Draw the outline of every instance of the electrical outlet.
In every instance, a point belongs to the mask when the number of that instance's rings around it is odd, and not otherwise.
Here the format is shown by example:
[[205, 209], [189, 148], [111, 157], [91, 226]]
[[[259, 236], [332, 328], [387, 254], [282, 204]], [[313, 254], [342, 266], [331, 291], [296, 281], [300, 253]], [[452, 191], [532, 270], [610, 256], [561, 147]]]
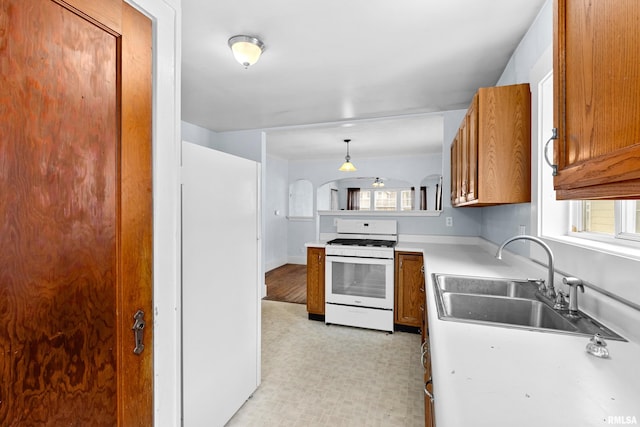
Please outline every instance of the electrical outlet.
[[452, 227], [453, 225], [453, 218], [451, 217], [446, 217], [446, 221], [445, 223], [447, 227]]

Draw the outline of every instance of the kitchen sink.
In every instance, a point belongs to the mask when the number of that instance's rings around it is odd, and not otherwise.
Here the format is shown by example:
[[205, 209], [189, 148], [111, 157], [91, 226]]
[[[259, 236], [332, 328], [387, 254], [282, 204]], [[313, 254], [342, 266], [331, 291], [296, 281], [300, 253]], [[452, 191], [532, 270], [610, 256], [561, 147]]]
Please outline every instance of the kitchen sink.
[[575, 332], [579, 330], [561, 315], [548, 306], [540, 302], [528, 299], [496, 297], [446, 292], [442, 295], [445, 315], [453, 318], [484, 322], [499, 323], [509, 325]]
[[532, 281], [511, 279], [492, 278], [468, 276], [440, 275], [437, 281], [438, 286], [441, 292], [449, 292], [456, 293], [501, 296], [516, 298], [525, 298], [535, 300], [538, 289], [537, 283]]
[[576, 315], [569, 314], [568, 310], [555, 310], [552, 302], [538, 290], [538, 282], [529, 280], [437, 274], [433, 274], [435, 297], [435, 301], [439, 318], [445, 320], [484, 324], [488, 325], [551, 332], [592, 336], [597, 333], [606, 338], [624, 341], [624, 338], [581, 311]]

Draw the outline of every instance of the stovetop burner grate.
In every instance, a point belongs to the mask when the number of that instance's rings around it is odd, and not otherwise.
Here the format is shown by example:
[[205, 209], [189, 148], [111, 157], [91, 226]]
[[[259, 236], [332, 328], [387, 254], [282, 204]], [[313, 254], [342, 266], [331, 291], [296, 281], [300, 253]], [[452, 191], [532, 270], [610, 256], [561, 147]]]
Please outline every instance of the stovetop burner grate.
[[396, 242], [391, 240], [371, 239], [344, 238], [343, 238], [338, 238], [328, 242], [328, 244], [333, 245], [350, 246], [373, 247], [378, 247], [391, 248], [395, 246]]

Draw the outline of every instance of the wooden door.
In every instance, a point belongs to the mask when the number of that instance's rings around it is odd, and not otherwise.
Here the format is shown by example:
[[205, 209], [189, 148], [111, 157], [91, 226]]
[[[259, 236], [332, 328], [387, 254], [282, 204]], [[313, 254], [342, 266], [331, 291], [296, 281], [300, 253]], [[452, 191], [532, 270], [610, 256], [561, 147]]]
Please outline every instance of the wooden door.
[[[0, 426], [115, 426], [152, 426], [152, 323], [151, 64], [151, 22], [120, 0], [0, 0], [0, 255]], [[145, 311], [144, 352], [134, 355], [133, 315], [138, 309]]]

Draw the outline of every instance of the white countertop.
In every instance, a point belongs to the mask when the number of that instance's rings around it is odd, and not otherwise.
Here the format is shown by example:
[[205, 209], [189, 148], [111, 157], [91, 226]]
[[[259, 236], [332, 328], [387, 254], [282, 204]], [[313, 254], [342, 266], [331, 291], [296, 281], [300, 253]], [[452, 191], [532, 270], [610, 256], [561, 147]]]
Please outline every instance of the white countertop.
[[518, 278], [545, 277], [546, 269], [513, 256], [506, 256], [504, 261], [497, 260], [491, 248], [484, 245], [407, 243], [399, 242], [396, 251], [420, 251], [424, 253], [428, 293], [427, 299], [437, 427], [499, 426], [599, 426], [635, 422], [640, 424], [640, 345], [636, 342], [607, 341], [611, 359], [599, 359], [588, 354], [584, 349], [589, 339], [585, 337], [439, 320], [434, 302], [431, 273], [439, 273]]

